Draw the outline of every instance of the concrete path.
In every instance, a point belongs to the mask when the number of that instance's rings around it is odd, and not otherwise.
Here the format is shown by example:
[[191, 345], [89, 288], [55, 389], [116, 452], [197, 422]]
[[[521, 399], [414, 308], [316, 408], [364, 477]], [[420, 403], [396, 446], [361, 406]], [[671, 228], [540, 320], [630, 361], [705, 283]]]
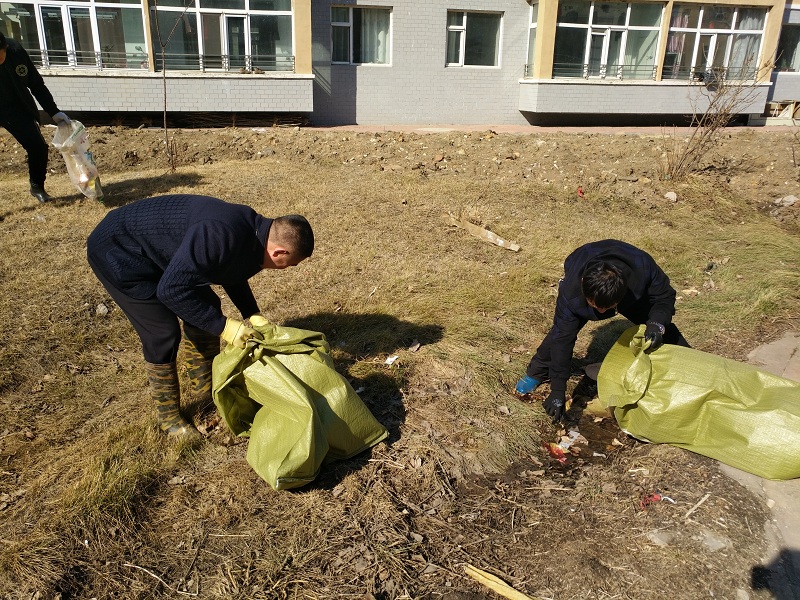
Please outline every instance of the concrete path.
[[[768, 588], [777, 600], [800, 600], [800, 479], [785, 481], [770, 481], [725, 465], [721, 465], [721, 470], [764, 499], [772, 514], [772, 521], [765, 524], [765, 530], [770, 546], [761, 566], [756, 565], [753, 574], [753, 587]], [[776, 341], [759, 347], [749, 354], [748, 362], [766, 371], [800, 382], [800, 333], [787, 333], [784, 337]]]

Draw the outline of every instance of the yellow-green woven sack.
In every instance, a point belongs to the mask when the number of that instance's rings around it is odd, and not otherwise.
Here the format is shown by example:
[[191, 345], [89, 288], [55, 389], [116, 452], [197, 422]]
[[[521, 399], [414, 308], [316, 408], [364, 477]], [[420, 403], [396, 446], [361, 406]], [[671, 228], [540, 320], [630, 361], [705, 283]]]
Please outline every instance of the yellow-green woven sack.
[[598, 377], [598, 396], [601, 404], [611, 409], [622, 430], [640, 440], [674, 445], [715, 459], [745, 471], [770, 479], [790, 479], [800, 477], [800, 383], [777, 376], [743, 363], [684, 347], [665, 345], [653, 352], [645, 351], [649, 344], [644, 342], [644, 326], [630, 328], [622, 334], [603, 361]]
[[275, 489], [287, 489], [301, 486], [313, 481], [324, 461], [350, 458], [387, 438], [388, 432], [372, 415], [345, 378], [336, 371], [329, 353], [329, 346], [323, 334], [294, 328], [269, 325], [259, 329], [265, 339], [248, 344], [248, 349], [239, 349], [229, 346], [215, 358], [213, 366], [213, 398], [223, 420], [235, 435], [250, 437], [247, 459], [252, 468]]

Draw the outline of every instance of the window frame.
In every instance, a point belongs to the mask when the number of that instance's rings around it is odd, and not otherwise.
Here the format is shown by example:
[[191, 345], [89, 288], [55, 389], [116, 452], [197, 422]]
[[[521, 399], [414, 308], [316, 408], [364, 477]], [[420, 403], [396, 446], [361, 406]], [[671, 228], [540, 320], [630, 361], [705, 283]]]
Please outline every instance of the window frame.
[[[445, 44], [445, 67], [450, 68], [467, 68], [490, 69], [499, 69], [502, 65], [503, 27], [504, 21], [505, 13], [501, 11], [461, 10], [447, 10], [447, 20]], [[470, 14], [474, 14], [495, 15], [499, 17], [499, 22], [497, 36], [497, 43], [495, 64], [491, 65], [487, 65], [465, 64], [467, 49], [467, 40]], [[459, 47], [458, 56], [459, 60], [456, 62], [449, 62], [448, 58], [449, 42], [450, 33], [459, 33]], [[448, 17], [452, 14], [462, 14], [461, 25], [450, 25]]]
[[[602, 3], [595, 0], [589, 0], [589, 10], [587, 22], [558, 21], [556, 25], [556, 42], [560, 30], [570, 29], [586, 31], [583, 50], [583, 61], [581, 67], [581, 73], [577, 75], [557, 73], [554, 53], [553, 78], [573, 79], [577, 78], [592, 79], [636, 80], [655, 79], [659, 62], [658, 52], [654, 57], [652, 69], [647, 77], [625, 77], [626, 64], [624, 61], [628, 47], [629, 32], [647, 32], [656, 33], [656, 48], [660, 47], [666, 7], [666, 2], [658, 4], [661, 10], [658, 24], [653, 26], [641, 25], [631, 25], [631, 16], [634, 5], [651, 4], [644, 2], [625, 1], [625, 22], [621, 25], [595, 22], [596, 7]], [[603, 39], [596, 73], [592, 72], [593, 40], [602, 36]], [[613, 42], [613, 35], [621, 32], [621, 38], [616, 55], [616, 61], [612, 64], [613, 74], [609, 69], [609, 51]]]
[[[393, 56], [393, 27], [394, 13], [393, 8], [384, 6], [359, 5], [355, 6], [331, 5], [331, 22], [330, 36], [331, 47], [331, 65], [344, 65], [378, 67], [391, 67]], [[387, 34], [388, 41], [387, 56], [386, 62], [382, 63], [376, 62], [358, 62], [354, 61], [354, 19], [353, 15], [355, 10], [381, 10], [388, 14], [389, 22]], [[347, 40], [348, 38], [347, 60], [334, 60], [335, 48], [335, 40], [333, 32], [336, 27], [348, 30]], [[346, 9], [348, 12], [348, 21], [333, 21], [333, 9]]]

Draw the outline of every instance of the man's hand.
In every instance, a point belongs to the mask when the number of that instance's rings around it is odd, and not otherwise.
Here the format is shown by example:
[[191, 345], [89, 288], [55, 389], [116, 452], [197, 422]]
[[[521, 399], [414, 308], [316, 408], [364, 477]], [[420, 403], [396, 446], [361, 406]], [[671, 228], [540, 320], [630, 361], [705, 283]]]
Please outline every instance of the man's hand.
[[71, 123], [71, 119], [63, 112], [59, 112], [52, 116], [54, 122], [58, 125], [62, 123], [68, 125]]
[[545, 401], [543, 405], [547, 413], [553, 420], [553, 424], [554, 424], [561, 420], [566, 414], [566, 403], [565, 399], [562, 395], [551, 393]]
[[257, 313], [249, 317], [250, 322], [253, 326], [258, 328], [270, 325], [270, 322], [264, 317], [259, 313]]
[[262, 334], [255, 330], [247, 326], [242, 322], [232, 318], [228, 318], [221, 336], [223, 340], [237, 348], [243, 349], [246, 347], [247, 341], [253, 338], [263, 339]]
[[653, 321], [647, 322], [645, 331], [644, 340], [650, 342], [650, 350], [655, 350], [663, 344], [663, 338], [665, 331], [664, 325]]

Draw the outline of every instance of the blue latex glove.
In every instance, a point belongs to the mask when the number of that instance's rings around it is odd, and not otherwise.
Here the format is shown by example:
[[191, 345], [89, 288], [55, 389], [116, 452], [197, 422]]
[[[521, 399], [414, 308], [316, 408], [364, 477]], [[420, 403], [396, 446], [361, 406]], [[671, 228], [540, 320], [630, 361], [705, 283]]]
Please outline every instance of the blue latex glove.
[[527, 375], [525, 375], [517, 382], [515, 390], [518, 394], [528, 394], [534, 391], [536, 387], [540, 384], [540, 381], [533, 378]]
[[71, 119], [63, 112], [59, 112], [52, 116], [54, 122], [58, 125], [58, 124], [63, 123], [67, 125], [71, 124]]

